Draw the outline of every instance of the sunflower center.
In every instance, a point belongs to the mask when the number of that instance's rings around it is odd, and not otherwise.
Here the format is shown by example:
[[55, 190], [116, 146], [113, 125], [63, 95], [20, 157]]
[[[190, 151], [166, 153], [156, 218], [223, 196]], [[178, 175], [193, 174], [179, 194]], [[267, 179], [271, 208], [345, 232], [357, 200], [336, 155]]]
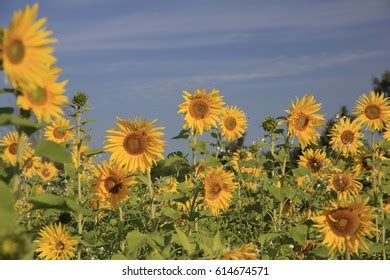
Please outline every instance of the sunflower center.
[[348, 145], [352, 143], [353, 143], [355, 137], [353, 132], [349, 130], [344, 130], [346, 131], [343, 131], [340, 137], [342, 142], [344, 145]]
[[17, 154], [17, 143], [11, 143], [9, 146], [8, 150], [10, 154], [15, 155]]
[[333, 231], [338, 235], [344, 236], [348, 236], [352, 235], [356, 232], [359, 227], [360, 223], [360, 219], [356, 213], [353, 209], [340, 209], [333, 211], [327, 218], [330, 226]]
[[32, 104], [37, 105], [43, 105], [47, 102], [47, 98], [48, 99], [46, 90], [40, 87], [38, 87], [34, 90], [26, 93], [27, 98]]
[[148, 144], [146, 136], [143, 133], [139, 132], [134, 132], [126, 136], [126, 137], [123, 142], [124, 150], [125, 148], [126, 152], [132, 155], [139, 155], [145, 152], [147, 148], [147, 144]]
[[310, 158], [309, 165], [308, 163], [310, 170], [314, 173], [316, 173], [320, 171], [321, 167], [321, 163], [318, 159], [314, 158], [312, 158], [311, 160]]
[[227, 117], [226, 119], [225, 117], [224, 123], [225, 127], [229, 130], [231, 131], [235, 129], [237, 125], [237, 122], [235, 118], [231, 117]]
[[189, 112], [192, 117], [196, 119], [203, 119], [208, 115], [209, 111], [209, 107], [208, 103], [203, 100], [202, 100], [197, 99], [192, 101], [189, 107]]
[[53, 130], [53, 134], [56, 139], [63, 139], [65, 137], [66, 133], [65, 129], [62, 127], [58, 127]]
[[49, 177], [51, 173], [49, 169], [48, 168], [44, 168], [46, 169], [43, 169], [42, 174], [44, 177]]
[[23, 43], [19, 40], [14, 40], [9, 47], [6, 52], [9, 60], [10, 60], [11, 63], [15, 64], [19, 64], [23, 59], [25, 55], [25, 48]]
[[365, 109], [365, 114], [367, 118], [371, 120], [378, 119], [380, 118], [381, 114], [381, 110], [379, 106], [375, 105], [368, 105]]
[[60, 241], [56, 243], [55, 248], [57, 250], [61, 251], [65, 249], [65, 244], [62, 242]]
[[349, 175], [345, 174], [335, 174], [333, 177], [333, 185], [337, 191], [343, 192], [343, 191], [347, 190], [351, 183], [351, 179]]
[[299, 113], [297, 117], [295, 118], [294, 122], [294, 126], [297, 130], [301, 131], [305, 130], [308, 125], [309, 125], [310, 119], [307, 115], [303, 113]]
[[29, 169], [33, 167], [33, 160], [30, 158], [27, 162], [25, 166], [27, 170], [28, 169]]
[[117, 194], [120, 190], [122, 186], [122, 185], [116, 177], [112, 176], [110, 176], [104, 180], [104, 184], [105, 188], [109, 193], [113, 194]]
[[208, 188], [208, 194], [211, 199], [217, 199], [220, 193], [223, 189], [223, 182], [218, 179], [212, 179]]

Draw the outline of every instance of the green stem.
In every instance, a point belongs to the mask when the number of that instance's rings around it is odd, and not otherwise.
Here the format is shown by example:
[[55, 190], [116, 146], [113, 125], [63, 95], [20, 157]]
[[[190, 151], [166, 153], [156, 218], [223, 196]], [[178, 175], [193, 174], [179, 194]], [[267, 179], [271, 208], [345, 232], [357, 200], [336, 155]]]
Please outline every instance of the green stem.
[[124, 219], [122, 207], [119, 204], [118, 208], [119, 214], [119, 219], [120, 221], [119, 226], [119, 231], [120, 245], [120, 249], [123, 253], [125, 249], [125, 242], [123, 234], [124, 232]]
[[197, 162], [196, 151], [196, 147], [197, 141], [196, 134], [193, 132], [192, 131], [191, 138], [191, 146], [193, 162], [193, 168], [195, 169]]
[[150, 197], [151, 201], [150, 208], [150, 213], [152, 222], [152, 226], [154, 230], [155, 229], [156, 223], [155, 219], [156, 219], [155, 211], [154, 196], [154, 191], [152, 183], [151, 175], [151, 171], [150, 169], [147, 173], [147, 183]]
[[[82, 206], [82, 198], [81, 177], [80, 171], [81, 161], [81, 146], [82, 142], [81, 137], [81, 114], [78, 110], [78, 112], [76, 112], [76, 159], [77, 177], [77, 184], [78, 204]], [[83, 216], [80, 212], [78, 215], [78, 233], [81, 237], [83, 230]], [[79, 249], [78, 256], [79, 261], [81, 258], [81, 249]]]
[[351, 257], [350, 252], [346, 251], [345, 254], [345, 259], [347, 260], [351, 260]]

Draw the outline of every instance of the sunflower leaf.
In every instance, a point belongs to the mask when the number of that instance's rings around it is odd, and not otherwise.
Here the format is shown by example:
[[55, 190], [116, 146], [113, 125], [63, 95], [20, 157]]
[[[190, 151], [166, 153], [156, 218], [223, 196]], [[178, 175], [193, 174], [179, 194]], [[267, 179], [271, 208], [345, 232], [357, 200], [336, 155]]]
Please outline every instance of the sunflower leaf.
[[55, 162], [62, 163], [68, 163], [72, 162], [72, 157], [68, 151], [65, 147], [59, 144], [50, 141], [42, 140], [44, 141], [40, 141], [36, 147], [36, 153], [37, 155], [42, 157], [46, 157]]

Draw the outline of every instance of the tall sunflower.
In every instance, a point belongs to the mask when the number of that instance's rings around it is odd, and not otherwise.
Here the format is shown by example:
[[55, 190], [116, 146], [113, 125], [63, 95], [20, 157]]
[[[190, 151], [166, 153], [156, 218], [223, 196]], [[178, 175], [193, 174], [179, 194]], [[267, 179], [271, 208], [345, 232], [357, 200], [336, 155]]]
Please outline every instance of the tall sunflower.
[[339, 123], [336, 123], [330, 132], [330, 143], [335, 151], [341, 152], [344, 156], [348, 156], [349, 154], [353, 156], [357, 154], [358, 150], [363, 144], [361, 140], [363, 136], [363, 133], [361, 133], [361, 126], [360, 122], [356, 121], [352, 121], [348, 118], [344, 119], [341, 119]]
[[328, 178], [328, 184], [329, 188], [335, 191], [340, 199], [348, 199], [346, 198], [357, 196], [362, 188], [362, 184], [357, 179], [357, 174], [349, 170], [342, 171], [339, 169], [335, 168], [332, 173]]
[[252, 152], [245, 150], [239, 150], [234, 152], [232, 156], [231, 161], [232, 167], [234, 171], [242, 175], [245, 175], [243, 185], [248, 188], [253, 190], [257, 188], [256, 180], [261, 174], [261, 168], [257, 164], [254, 156]]
[[96, 180], [93, 185], [92, 190], [96, 197], [100, 204], [98, 205], [112, 208], [116, 207], [118, 203], [127, 199], [128, 199], [128, 193], [130, 187], [136, 184], [136, 180], [132, 177], [127, 175], [126, 169], [116, 166], [104, 161], [96, 167], [94, 172], [95, 174]]
[[107, 141], [104, 147], [105, 150], [112, 153], [110, 160], [124, 166], [128, 171], [133, 173], [138, 171], [144, 173], [151, 169], [153, 163], [158, 159], [162, 159], [165, 143], [161, 137], [165, 134], [162, 132], [163, 128], [154, 126], [157, 120], [154, 120], [150, 122], [145, 119], [125, 120], [117, 118], [117, 129], [108, 130]]
[[17, 131], [10, 131], [10, 132], [2, 137], [0, 141], [0, 147], [4, 147], [4, 151], [2, 157], [3, 160], [13, 166], [16, 166], [17, 162], [17, 149], [18, 143], [21, 139], [22, 145], [21, 150], [22, 148], [22, 158], [29, 151], [30, 143], [28, 140], [28, 138], [25, 134], [21, 134], [21, 138], [20, 139]]
[[331, 207], [313, 219], [320, 231], [324, 237], [323, 243], [329, 247], [331, 255], [334, 255], [338, 252], [346, 252], [358, 254], [360, 249], [367, 250], [368, 248], [364, 240], [365, 236], [370, 236], [375, 229], [373, 221], [372, 221], [375, 217], [373, 208], [367, 205], [368, 200], [358, 199], [353, 201], [344, 201], [332, 203]]
[[375, 93], [373, 90], [366, 95], [362, 95], [357, 101], [355, 108], [354, 114], [357, 115], [357, 121], [361, 122], [365, 125], [366, 129], [373, 131], [378, 130], [382, 130], [386, 123], [390, 122], [390, 99], [384, 96], [384, 94]]
[[77, 239], [71, 236], [69, 232], [65, 227], [60, 224], [54, 224], [47, 226], [40, 230], [38, 239], [33, 242], [37, 245], [36, 251], [40, 259], [51, 260], [67, 260], [73, 258], [75, 255], [77, 244], [79, 243]]
[[44, 132], [44, 137], [45, 135], [46, 139], [52, 141], [56, 143], [62, 143], [67, 142], [73, 138], [73, 131], [72, 126], [69, 120], [68, 120], [61, 117], [56, 120], [52, 121], [46, 128]]
[[63, 113], [61, 106], [65, 105], [67, 101], [67, 96], [64, 94], [67, 81], [57, 82], [61, 69], [59, 68], [53, 68], [48, 70], [41, 84], [31, 83], [33, 82], [21, 84], [21, 95], [18, 96], [17, 101], [18, 106], [25, 110], [31, 110], [35, 115], [38, 121], [50, 122], [52, 118], [60, 118]]
[[298, 163], [299, 165], [305, 167], [309, 170], [312, 175], [317, 175], [322, 176], [331, 166], [331, 161], [327, 158], [326, 153], [325, 151], [317, 149], [314, 150], [310, 148], [306, 150], [305, 150], [301, 156], [300, 157]]
[[34, 150], [32, 149], [28, 149], [23, 158], [24, 163], [23, 164], [23, 173], [26, 178], [32, 178], [33, 176], [38, 170], [41, 164], [41, 158], [37, 156], [34, 155]]
[[58, 175], [58, 170], [53, 163], [49, 162], [44, 162], [46, 163], [41, 163], [37, 171], [37, 173], [41, 178], [42, 180], [46, 182], [51, 180]]
[[210, 209], [213, 214], [216, 215], [222, 210], [224, 210], [228, 208], [232, 197], [232, 193], [238, 185], [234, 180], [234, 174], [230, 172], [225, 171], [221, 166], [217, 168], [212, 168], [208, 169], [204, 179], [205, 198], [204, 199], [205, 206]]
[[321, 107], [321, 104], [316, 102], [315, 97], [310, 95], [306, 95], [300, 100], [296, 97], [296, 104], [291, 100], [291, 108], [286, 111], [288, 115], [287, 120], [288, 130], [288, 134], [291, 135], [296, 136], [303, 150], [307, 145], [313, 143], [317, 143], [317, 138], [320, 136], [316, 128], [322, 126], [324, 119], [324, 115], [315, 113], [319, 111]]
[[238, 108], [234, 106], [229, 106], [224, 108], [221, 115], [220, 123], [221, 131], [221, 135], [228, 141], [234, 141], [238, 139], [243, 136], [246, 130], [248, 125], [246, 116], [244, 112]]
[[52, 46], [57, 40], [49, 37], [53, 33], [45, 28], [46, 18], [37, 19], [38, 9], [38, 3], [32, 6], [26, 5], [24, 10], [19, 10], [15, 11], [11, 20], [9, 28], [4, 30], [3, 39], [0, 46], [2, 57], [4, 70], [8, 78], [14, 86], [20, 82], [28, 82], [41, 83], [49, 67], [55, 63], [56, 59], [52, 54], [54, 50]]
[[195, 89], [193, 96], [189, 91], [184, 90], [183, 93], [184, 102], [178, 106], [179, 108], [178, 113], [184, 114], [184, 128], [191, 128], [194, 133], [203, 134], [204, 131], [209, 131], [212, 127], [216, 127], [220, 117], [224, 104], [223, 98], [216, 89], [211, 90], [208, 94], [205, 89]]

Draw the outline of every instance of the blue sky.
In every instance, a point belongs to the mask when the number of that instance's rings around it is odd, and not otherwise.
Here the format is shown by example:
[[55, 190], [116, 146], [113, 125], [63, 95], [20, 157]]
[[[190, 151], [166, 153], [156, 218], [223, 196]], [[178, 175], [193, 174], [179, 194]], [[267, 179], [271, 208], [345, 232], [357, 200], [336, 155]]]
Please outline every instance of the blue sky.
[[[322, 112], [331, 117], [343, 103], [352, 108], [357, 97], [371, 88], [371, 77], [381, 75], [384, 70], [390, 68], [390, 1], [386, 0], [260, 1], [230, 1], [226, 0], [168, 1], [86, 0], [40, 0], [40, 15], [48, 18], [49, 28], [53, 30], [59, 42], [56, 47], [57, 62], [63, 69], [62, 79], [68, 79], [67, 93], [70, 97], [76, 89], [88, 92], [93, 109], [89, 116], [98, 120], [92, 125], [95, 147], [103, 143], [105, 130], [112, 128], [116, 116], [158, 118], [159, 124], [166, 127], [167, 139], [176, 135], [182, 125], [182, 117], [176, 113], [178, 104], [182, 102], [181, 91], [185, 89], [192, 91], [196, 86], [209, 89], [218, 88], [224, 96], [227, 104], [240, 106], [249, 117], [248, 143], [264, 134], [258, 125], [266, 115], [279, 116], [287, 109], [291, 98], [312, 92], [323, 105]], [[0, 5], [0, 26], [7, 25], [13, 10], [33, 1], [1, 0]], [[185, 143], [169, 141], [168, 151], [172, 151]], [[9, 102], [3, 96], [1, 102]]]

